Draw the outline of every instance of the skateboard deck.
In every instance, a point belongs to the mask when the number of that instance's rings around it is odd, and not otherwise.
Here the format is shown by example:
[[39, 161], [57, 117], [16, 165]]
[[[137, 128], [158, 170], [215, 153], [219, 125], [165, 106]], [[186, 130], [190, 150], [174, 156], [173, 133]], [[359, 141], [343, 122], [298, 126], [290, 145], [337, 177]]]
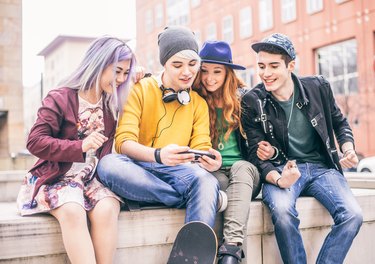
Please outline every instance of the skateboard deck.
[[190, 222], [184, 225], [178, 233], [173, 246], [167, 264], [212, 264], [216, 261], [217, 249], [217, 240], [216, 235], [213, 229], [208, 225], [202, 222], [194, 221], [195, 222]]

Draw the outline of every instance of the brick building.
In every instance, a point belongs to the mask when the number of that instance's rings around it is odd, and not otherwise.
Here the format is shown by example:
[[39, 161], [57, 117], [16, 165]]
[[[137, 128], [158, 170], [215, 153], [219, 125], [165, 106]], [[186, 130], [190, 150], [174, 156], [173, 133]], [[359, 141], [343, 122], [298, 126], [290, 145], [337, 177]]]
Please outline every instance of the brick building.
[[137, 61], [149, 71], [156, 72], [161, 69], [158, 57], [157, 35], [165, 26], [178, 24], [190, 27], [195, 33], [200, 43], [210, 39], [221, 39], [230, 43], [233, 50], [233, 61], [247, 67], [246, 71], [239, 73], [250, 87], [257, 83], [255, 57], [250, 47], [251, 42], [257, 41], [274, 32], [280, 32], [288, 35], [294, 43], [297, 53], [297, 65], [296, 74], [301, 75], [321, 74], [330, 80], [339, 105], [351, 124], [356, 138], [356, 147], [358, 152], [366, 156], [375, 155], [375, 107], [373, 103], [375, 97], [375, 0], [256, 0], [252, 1], [234, 0], [137, 0], [136, 4], [137, 16]]

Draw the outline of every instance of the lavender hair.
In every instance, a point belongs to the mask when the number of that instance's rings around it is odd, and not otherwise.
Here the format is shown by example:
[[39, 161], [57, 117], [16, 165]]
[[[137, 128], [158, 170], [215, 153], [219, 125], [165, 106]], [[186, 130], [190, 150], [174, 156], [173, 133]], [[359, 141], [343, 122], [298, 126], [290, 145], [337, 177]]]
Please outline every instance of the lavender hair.
[[[83, 59], [77, 68], [73, 73], [60, 83], [60, 86], [68, 87], [72, 89], [76, 89], [82, 91], [86, 91], [94, 87], [99, 95], [100, 88], [99, 86], [101, 77], [103, 72], [109, 65], [113, 64], [114, 77], [115, 73], [118, 61], [130, 60], [130, 69], [128, 77], [125, 82], [118, 87], [116, 92], [110, 94], [104, 93], [103, 98], [105, 103], [110, 109], [114, 116], [121, 110], [125, 102], [131, 77], [135, 70], [135, 63], [136, 65], [135, 57], [131, 49], [127, 46], [125, 42], [117, 38], [106, 36], [96, 39], [90, 46], [86, 52]], [[112, 87], [116, 87], [116, 79], [114, 78], [112, 82]]]

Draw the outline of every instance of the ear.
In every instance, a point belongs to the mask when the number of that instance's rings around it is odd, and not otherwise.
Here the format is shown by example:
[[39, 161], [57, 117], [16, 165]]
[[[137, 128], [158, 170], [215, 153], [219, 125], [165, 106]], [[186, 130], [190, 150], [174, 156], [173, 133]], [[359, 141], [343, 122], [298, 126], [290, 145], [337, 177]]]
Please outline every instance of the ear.
[[288, 67], [287, 67], [290, 72], [293, 72], [295, 68], [295, 60], [293, 60], [289, 62]]

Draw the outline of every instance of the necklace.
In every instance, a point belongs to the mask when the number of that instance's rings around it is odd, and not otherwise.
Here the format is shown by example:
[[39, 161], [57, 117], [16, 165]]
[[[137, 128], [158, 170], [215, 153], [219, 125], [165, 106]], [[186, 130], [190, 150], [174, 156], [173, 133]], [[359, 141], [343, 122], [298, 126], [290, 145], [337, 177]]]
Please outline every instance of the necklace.
[[222, 114], [221, 113], [221, 117], [216, 120], [221, 120], [218, 123], [218, 148], [219, 150], [223, 150], [225, 147], [223, 142], [224, 137], [224, 133], [223, 122]]
[[220, 139], [218, 144], [218, 148], [219, 150], [223, 150], [225, 146], [224, 145], [222, 142], [223, 140], [223, 135], [220, 135], [219, 137]]
[[223, 141], [224, 137], [224, 131], [222, 123], [222, 122], [223, 121], [219, 122], [218, 137], [219, 140], [218, 147], [219, 150], [223, 150], [225, 147], [223, 142], [224, 140]]
[[296, 92], [293, 92], [292, 103], [290, 112], [287, 125], [287, 128], [289, 128], [290, 123], [293, 112], [294, 105], [295, 93]]

